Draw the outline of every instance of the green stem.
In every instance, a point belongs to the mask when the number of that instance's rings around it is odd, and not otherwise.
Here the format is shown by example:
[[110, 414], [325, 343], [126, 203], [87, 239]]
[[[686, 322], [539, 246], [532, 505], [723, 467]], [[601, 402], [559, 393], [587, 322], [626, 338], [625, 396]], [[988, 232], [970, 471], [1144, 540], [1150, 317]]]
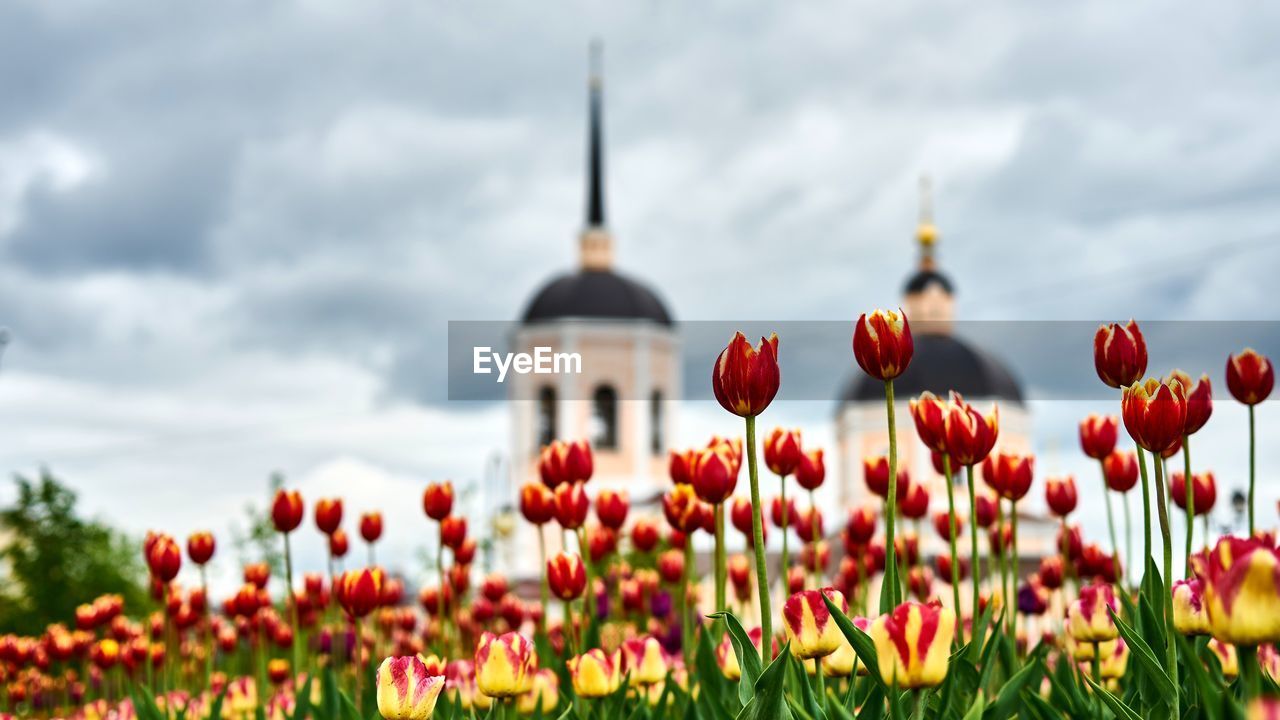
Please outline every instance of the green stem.
[[1250, 537], [1254, 536], [1255, 528], [1255, 487], [1256, 467], [1255, 460], [1256, 450], [1254, 405], [1248, 405], [1249, 427], [1249, 474], [1248, 513], [1248, 524]]
[[789, 572], [789, 508], [786, 493], [786, 475], [781, 475], [780, 480], [780, 489], [781, 525], [782, 543], [780, 572], [785, 586], [788, 582]]
[[812, 543], [811, 566], [810, 570], [813, 578], [815, 588], [822, 588], [820, 568], [821, 539], [819, 528], [819, 517], [817, 507], [815, 490], [809, 490], [811, 530]]
[[1261, 691], [1261, 681], [1260, 670], [1257, 658], [1257, 646], [1251, 645], [1236, 645], [1238, 664], [1241, 682], [1245, 692], [1245, 701], [1258, 696]]
[[[1114, 574], [1115, 574], [1118, 587], [1124, 587], [1124, 580], [1121, 576], [1121, 565], [1119, 559], [1120, 550], [1118, 545], [1110, 498], [1109, 486], [1106, 481], [1105, 468], [1103, 468], [1101, 476], [1102, 482], [1102, 496], [1106, 509], [1112, 552]], [[1103, 461], [1099, 461], [1101, 466]]]
[[[1100, 653], [1099, 642], [1093, 640], [1092, 677], [1095, 683], [1101, 686], [1102, 681], [1100, 667]], [[1097, 706], [1096, 711], [1096, 716], [1100, 718], [1104, 716], [1101, 710], [1101, 700], [1095, 690], [1093, 701]]]
[[1004, 514], [1003, 499], [997, 496], [996, 501], [997, 512], [996, 527], [996, 542], [992, 544], [992, 551], [995, 556], [999, 571], [1001, 599], [1005, 612], [1008, 612], [1009, 600], [1007, 589], [1007, 567], [1004, 544]]
[[[1156, 499], [1159, 523], [1163, 542], [1163, 569], [1165, 580], [1165, 587], [1171, 587], [1172, 559], [1172, 545], [1164, 483], [1164, 467], [1163, 458], [1157, 453], [1153, 453], [1155, 471]], [[1163, 604], [1165, 609], [1166, 639], [1166, 663], [1170, 677], [1177, 678], [1177, 648], [1175, 643], [1176, 635], [1172, 614], [1172, 604], [1166, 600]], [[1171, 707], [1176, 711], [1178, 707], [1178, 690], [1175, 683], [1171, 700]]]
[[[1191, 577], [1191, 559], [1193, 542], [1195, 510], [1189, 441], [1189, 435], [1183, 435], [1184, 489], [1185, 495], [1184, 500], [1186, 523], [1184, 577]], [[1173, 581], [1169, 579], [1170, 587]]]
[[1152, 556], [1152, 540], [1150, 491], [1148, 473], [1143, 449], [1139, 444], [1136, 448], [1137, 459], [1140, 471], [1142, 490], [1143, 520], [1143, 564], [1142, 572], [1144, 575], [1149, 562]]
[[439, 580], [439, 585], [437, 591], [437, 616], [440, 624], [438, 641], [441, 657], [448, 657], [447, 625], [448, 626], [445, 608], [445, 597], [447, 582], [444, 571], [443, 558], [444, 543], [442, 533], [438, 538], [438, 544], [436, 558], [436, 567]]
[[204, 622], [207, 645], [206, 652], [206, 675], [203, 687], [207, 689], [210, 685], [213, 671], [215, 647], [215, 640], [212, 627], [206, 567], [202, 564], [200, 568], [201, 581], [205, 600]]
[[958, 532], [954, 493], [954, 485], [952, 479], [951, 464], [949, 454], [944, 452], [942, 456], [945, 482], [947, 486], [947, 493], [950, 531], [949, 545], [951, 562], [951, 581], [957, 628], [954, 636], [953, 645], [957, 648], [962, 644], [963, 626], [961, 618], [958, 553], [957, 548], [957, 537]]
[[[966, 466], [967, 488], [970, 505], [971, 574], [972, 596], [971, 614], [976, 628], [980, 602], [979, 571], [978, 532], [976, 492], [973, 464]], [[971, 637], [971, 641], [976, 638]]]
[[1122, 493], [1125, 515], [1126, 554], [1127, 562], [1125, 573], [1126, 586], [1130, 584], [1127, 581], [1128, 576], [1134, 571], [1133, 559], [1132, 536], [1132, 517], [1130, 497], [1129, 492]]
[[284, 540], [286, 575], [286, 595], [291, 610], [294, 635], [292, 646], [293, 666], [294, 672], [301, 672], [300, 657], [300, 646], [302, 642], [302, 630], [300, 624], [300, 618], [297, 600], [294, 590], [290, 542], [288, 533], [283, 533]]
[[[586, 581], [583, 603], [582, 633], [584, 638], [590, 636], [590, 629], [595, 624], [596, 606], [596, 599], [594, 591], [592, 576], [592, 566], [585, 525], [577, 530], [577, 536], [579, 547], [579, 551], [583, 559]], [[686, 542], [686, 548], [691, 547], [692, 537], [687, 537]], [[582, 645], [585, 651], [585, 639]]]
[[[746, 443], [751, 499], [753, 508], [752, 517], [752, 527], [756, 565], [762, 638], [761, 649], [763, 666], [767, 668], [772, 658], [772, 620], [762, 524], [762, 515], [763, 507], [760, 497], [756, 451], [755, 416], [746, 416], [745, 420], [746, 428]], [[785, 502], [783, 508], [785, 513]]]
[[715, 573], [716, 595], [716, 608], [718, 612], [727, 612], [727, 593], [726, 580], [727, 572], [725, 538], [725, 508], [723, 502], [715, 505]]
[[825, 679], [823, 671], [823, 663], [824, 657], [819, 657], [815, 659], [815, 669], [819, 707], [826, 708], [826, 698]]
[[540, 595], [543, 610], [539, 623], [540, 630], [545, 638], [547, 630], [547, 616], [549, 612], [549, 582], [547, 570], [547, 558], [544, 525], [536, 525], [540, 555], [541, 582]]
[[887, 421], [889, 434], [889, 469], [888, 490], [886, 500], [886, 574], [884, 582], [889, 585], [888, 605], [883, 589], [881, 595], [881, 612], [888, 612], [902, 602], [902, 593], [898, 570], [895, 540], [895, 530], [897, 514], [897, 446], [893, 380], [885, 380], [885, 390]]
[[1011, 592], [1006, 601], [1009, 612], [1011, 631], [1011, 637], [1014, 641], [1015, 653], [1017, 649], [1017, 617], [1018, 613], [1017, 602], [1019, 566], [1018, 535], [1018, 519], [1016, 507], [1017, 500], [1011, 500], [1012, 529], [1012, 564], [1010, 574]]

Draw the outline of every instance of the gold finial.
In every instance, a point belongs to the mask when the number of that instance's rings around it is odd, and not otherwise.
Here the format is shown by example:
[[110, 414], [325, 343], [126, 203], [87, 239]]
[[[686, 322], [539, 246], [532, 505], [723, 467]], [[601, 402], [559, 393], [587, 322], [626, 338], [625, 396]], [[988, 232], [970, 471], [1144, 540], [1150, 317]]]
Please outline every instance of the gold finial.
[[919, 219], [916, 231], [916, 239], [920, 246], [921, 252], [921, 269], [932, 269], [934, 265], [933, 250], [938, 238], [938, 231], [933, 222], [933, 214], [931, 185], [930, 178], [926, 175], [922, 175], [919, 182]]

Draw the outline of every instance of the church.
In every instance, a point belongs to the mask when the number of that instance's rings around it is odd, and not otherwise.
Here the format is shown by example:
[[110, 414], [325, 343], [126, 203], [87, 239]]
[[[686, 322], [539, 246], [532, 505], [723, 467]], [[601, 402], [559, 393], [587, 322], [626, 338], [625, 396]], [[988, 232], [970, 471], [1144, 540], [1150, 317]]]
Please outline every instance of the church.
[[[591, 440], [595, 463], [591, 494], [604, 487], [628, 490], [634, 506], [652, 501], [670, 487], [666, 466], [681, 395], [681, 345], [674, 314], [650, 286], [621, 272], [614, 264], [614, 236], [607, 222], [605, 183], [604, 92], [598, 50], [593, 48], [588, 90], [587, 156], [585, 222], [577, 240], [576, 268], [548, 280], [532, 294], [512, 334], [512, 352], [530, 352], [541, 345], [582, 355], [582, 374], [518, 375], [510, 387], [510, 498], [516, 497], [520, 484], [537, 477], [538, 451], [554, 438]], [[929, 489], [934, 510], [945, 508], [945, 480], [933, 469], [928, 449], [917, 439], [906, 402], [927, 389], [941, 396], [954, 388], [981, 409], [1000, 403], [1000, 450], [1030, 452], [1032, 423], [1021, 387], [1012, 372], [994, 356], [954, 334], [954, 282], [940, 269], [936, 253], [940, 233], [934, 225], [927, 181], [922, 181], [920, 221], [915, 233], [919, 267], [905, 282], [902, 305], [912, 324], [916, 352], [908, 371], [895, 381], [900, 464]], [[862, 458], [887, 453], [888, 440], [882, 384], [857, 372], [851, 361], [850, 378], [835, 399], [835, 448], [828, 449], [828, 484], [832, 484], [841, 512], [829, 515], [828, 530], [834, 533], [843, 525], [843, 510], [871, 499], [863, 481]], [[517, 578], [537, 574], [535, 527], [518, 521], [495, 546], [496, 567]], [[1033, 572], [1041, 556], [1052, 551], [1054, 527], [1047, 518], [1019, 510], [1024, 573]], [[922, 553], [932, 555], [945, 547], [934, 532], [921, 530]], [[549, 551], [559, 549], [559, 533], [549, 533]]]

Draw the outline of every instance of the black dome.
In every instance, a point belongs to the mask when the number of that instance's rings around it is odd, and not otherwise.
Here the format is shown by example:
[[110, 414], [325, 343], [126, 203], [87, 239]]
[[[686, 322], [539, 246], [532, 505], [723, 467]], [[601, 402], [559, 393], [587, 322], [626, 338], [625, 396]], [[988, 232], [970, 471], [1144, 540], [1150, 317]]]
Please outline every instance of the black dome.
[[920, 269], [909, 278], [904, 288], [904, 294], [911, 294], [924, 291], [929, 285], [937, 283], [948, 295], [954, 295], [954, 289], [949, 277], [935, 270], [929, 269]]
[[527, 323], [575, 318], [590, 319], [646, 320], [669, 326], [674, 324], [665, 306], [653, 292], [640, 283], [607, 270], [583, 270], [576, 273], [562, 275], [554, 279], [537, 292], [523, 314], [522, 322]]
[[[913, 358], [906, 372], [894, 380], [895, 397], [903, 399], [916, 396], [925, 391], [941, 396], [952, 389], [969, 398], [992, 398], [1020, 405], [1023, 401], [1021, 388], [1010, 372], [998, 361], [954, 336], [935, 334], [919, 334], [914, 337], [915, 348]], [[884, 384], [860, 372], [842, 394], [842, 403], [855, 402], [884, 401]]]

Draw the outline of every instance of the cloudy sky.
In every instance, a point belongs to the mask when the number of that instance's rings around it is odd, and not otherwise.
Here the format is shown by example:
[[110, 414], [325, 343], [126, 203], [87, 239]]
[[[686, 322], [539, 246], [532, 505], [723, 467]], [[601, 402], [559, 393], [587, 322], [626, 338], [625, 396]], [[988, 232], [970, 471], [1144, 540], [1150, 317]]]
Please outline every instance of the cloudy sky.
[[[380, 2], [52, 3], [21, 0], [0, 6], [0, 323], [12, 333], [0, 370], [0, 468], [9, 473], [50, 467], [80, 490], [85, 506], [131, 530], [225, 528], [277, 468], [308, 494], [344, 493], [350, 512], [402, 503], [388, 518], [391, 557], [421, 545], [416, 496], [425, 478], [477, 479], [508, 437], [502, 406], [446, 403], [443, 365], [447, 321], [512, 319], [540, 281], [572, 265], [581, 221], [586, 47], [593, 35], [606, 42], [609, 208], [620, 266], [655, 285], [680, 320], [851, 320], [860, 310], [894, 303], [911, 264], [917, 176], [933, 175], [943, 263], [960, 288], [959, 313], [978, 320], [1277, 319], [1273, 276], [1280, 263], [1280, 103], [1274, 5], [1170, 7], [1167, 3], [810, 3], [748, 8], [739, 3], [584, 3], [568, 5]], [[1223, 395], [1205, 460], [1238, 469], [1243, 415]], [[1075, 416], [1099, 407], [1054, 407], [1039, 421], [1044, 447], [1072, 449]], [[777, 411], [828, 435], [829, 403], [801, 403]], [[724, 419], [695, 406], [682, 427], [688, 443]], [[1280, 416], [1268, 406], [1259, 413], [1263, 431], [1274, 433]]]

